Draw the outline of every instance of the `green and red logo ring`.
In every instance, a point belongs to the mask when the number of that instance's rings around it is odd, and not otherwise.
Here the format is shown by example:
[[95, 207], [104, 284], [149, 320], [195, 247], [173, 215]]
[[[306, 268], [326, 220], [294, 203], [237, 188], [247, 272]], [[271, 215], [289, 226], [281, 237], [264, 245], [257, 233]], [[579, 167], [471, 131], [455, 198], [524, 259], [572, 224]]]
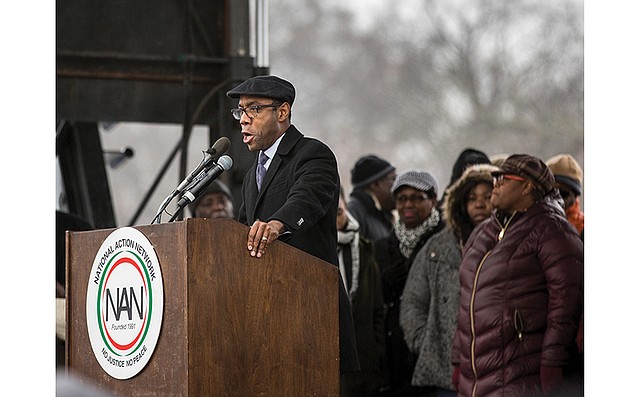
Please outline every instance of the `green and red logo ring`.
[[[146, 365], [154, 352], [162, 325], [164, 301], [163, 292], [163, 284], [159, 262], [154, 248], [146, 236], [135, 228], [123, 227], [112, 232], [103, 242], [94, 258], [88, 283], [86, 303], [86, 316], [88, 333], [93, 353], [102, 369], [111, 376], [118, 379], [128, 379], [138, 374]], [[114, 289], [116, 293], [116, 301], [114, 301]], [[110, 307], [112, 314], [109, 319]]]

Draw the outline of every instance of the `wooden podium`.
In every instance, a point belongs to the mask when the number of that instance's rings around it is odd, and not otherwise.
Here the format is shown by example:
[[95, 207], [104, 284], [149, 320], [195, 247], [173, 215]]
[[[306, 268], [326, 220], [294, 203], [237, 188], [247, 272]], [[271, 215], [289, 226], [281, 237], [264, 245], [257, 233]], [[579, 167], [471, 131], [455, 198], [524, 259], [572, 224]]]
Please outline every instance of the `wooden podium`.
[[161, 268], [164, 290], [164, 309], [161, 329], [156, 347], [146, 367], [134, 377], [124, 380], [111, 377], [101, 368], [92, 351], [86, 323], [86, 288], [93, 261], [101, 244], [114, 229], [81, 232], [67, 232], [67, 250], [66, 289], [67, 297], [66, 362], [68, 373], [79, 381], [88, 382], [119, 396], [339, 396], [338, 276], [336, 267], [279, 241], [272, 243], [264, 257], [257, 259], [250, 256], [246, 248], [248, 227], [233, 220], [188, 219], [182, 222], [134, 227], [147, 237], [156, 251]]

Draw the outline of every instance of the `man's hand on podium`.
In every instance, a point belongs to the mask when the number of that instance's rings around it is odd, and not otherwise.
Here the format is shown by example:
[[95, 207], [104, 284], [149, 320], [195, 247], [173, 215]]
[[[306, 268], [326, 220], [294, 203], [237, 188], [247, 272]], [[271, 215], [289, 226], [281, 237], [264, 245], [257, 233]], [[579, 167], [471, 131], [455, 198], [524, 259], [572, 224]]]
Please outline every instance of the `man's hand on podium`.
[[259, 259], [264, 254], [267, 248], [273, 241], [277, 240], [280, 235], [285, 229], [285, 227], [283, 223], [277, 220], [272, 220], [268, 222], [264, 222], [259, 220], [256, 220], [251, 227], [248, 236], [248, 240], [247, 247], [250, 252], [250, 255]]

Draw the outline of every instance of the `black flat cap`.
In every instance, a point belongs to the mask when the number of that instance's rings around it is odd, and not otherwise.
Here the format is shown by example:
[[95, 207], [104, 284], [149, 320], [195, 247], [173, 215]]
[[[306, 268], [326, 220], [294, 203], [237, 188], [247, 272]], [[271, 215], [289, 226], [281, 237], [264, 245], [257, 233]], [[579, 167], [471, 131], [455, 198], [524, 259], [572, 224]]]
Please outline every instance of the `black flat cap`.
[[295, 88], [291, 83], [279, 77], [271, 75], [265, 76], [256, 76], [249, 79], [240, 84], [226, 93], [227, 96], [234, 99], [238, 99], [242, 95], [253, 96], [257, 96], [275, 99], [283, 102], [287, 102], [292, 106], [295, 96]]

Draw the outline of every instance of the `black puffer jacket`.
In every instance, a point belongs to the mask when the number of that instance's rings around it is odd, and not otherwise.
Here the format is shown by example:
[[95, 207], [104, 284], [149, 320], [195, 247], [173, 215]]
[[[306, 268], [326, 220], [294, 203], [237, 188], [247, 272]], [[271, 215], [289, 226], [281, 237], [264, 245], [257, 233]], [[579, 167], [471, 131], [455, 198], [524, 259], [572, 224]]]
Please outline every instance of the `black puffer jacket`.
[[535, 396], [540, 393], [540, 366], [563, 367], [569, 363], [569, 349], [574, 342], [583, 304], [583, 245], [575, 230], [566, 220], [561, 208], [550, 200], [533, 204], [526, 212], [517, 213], [503, 229], [496, 215], [479, 225], [472, 234], [465, 248], [460, 274], [460, 303], [457, 329], [453, 349], [453, 364], [460, 364], [459, 396]]

